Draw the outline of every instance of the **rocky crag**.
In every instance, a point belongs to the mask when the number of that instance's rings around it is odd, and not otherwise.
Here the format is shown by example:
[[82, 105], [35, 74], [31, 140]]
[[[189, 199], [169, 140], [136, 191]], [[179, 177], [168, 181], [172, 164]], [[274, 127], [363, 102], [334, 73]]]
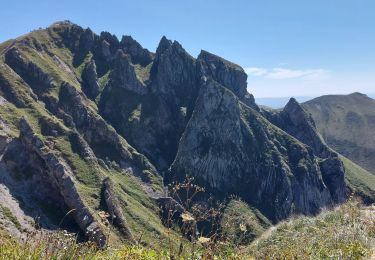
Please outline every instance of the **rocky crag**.
[[[155, 53], [150, 52], [129, 36], [124, 36], [121, 41], [106, 31], [99, 35], [66, 21], [57, 23], [0, 45], [0, 75], [1, 175], [0, 184], [10, 202], [2, 205], [32, 219], [40, 215], [42, 229], [55, 229], [59, 225], [45, 210], [58, 204], [58, 218], [69, 212], [72, 229], [80, 230], [103, 247], [109, 235], [133, 243], [137, 234], [147, 231], [143, 238], [145, 243], [163, 239], [165, 227], [159, 213], [160, 209], [173, 204], [181, 215], [185, 209], [168, 196], [167, 184], [191, 176], [217, 199], [228, 200], [235, 195], [275, 223], [293, 214], [316, 214], [322, 209], [344, 201], [348, 191], [345, 181], [345, 168], [337, 155], [317, 135], [314, 123], [301, 106], [293, 99], [281, 113], [262, 111], [255, 103], [254, 98], [247, 90], [247, 76], [242, 67], [203, 50], [197, 58], [192, 57], [178, 42], [162, 38]], [[41, 187], [30, 195], [19, 187], [36, 187]], [[44, 197], [49, 197], [44, 206], [37, 202]], [[115, 231], [107, 234], [108, 225], [113, 226]], [[33, 201], [27, 208], [22, 201]], [[98, 213], [108, 210], [108, 216]]]

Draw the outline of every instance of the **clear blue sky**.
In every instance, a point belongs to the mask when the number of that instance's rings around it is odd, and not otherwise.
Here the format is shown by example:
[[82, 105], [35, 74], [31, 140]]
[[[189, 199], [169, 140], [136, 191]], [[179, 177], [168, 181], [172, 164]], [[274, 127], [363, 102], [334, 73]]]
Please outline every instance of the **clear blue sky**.
[[191, 0], [187, 1], [169, 0], [95, 0], [88, 1], [84, 0], [41, 0], [35, 1], [5, 0], [1, 3], [0, 16], [0, 41], [21, 35], [39, 27], [46, 27], [55, 21], [68, 19], [84, 27], [89, 27], [98, 33], [104, 30], [110, 31], [120, 37], [124, 34], [131, 35], [147, 48], [154, 51], [160, 38], [164, 35], [173, 40], [177, 40], [195, 57], [202, 48], [215, 53], [244, 67], [249, 74], [248, 89], [258, 97], [291, 96], [312, 96], [330, 93], [348, 93], [356, 91], [375, 93], [375, 0], [235, 0], [231, 1], [209, 0]]

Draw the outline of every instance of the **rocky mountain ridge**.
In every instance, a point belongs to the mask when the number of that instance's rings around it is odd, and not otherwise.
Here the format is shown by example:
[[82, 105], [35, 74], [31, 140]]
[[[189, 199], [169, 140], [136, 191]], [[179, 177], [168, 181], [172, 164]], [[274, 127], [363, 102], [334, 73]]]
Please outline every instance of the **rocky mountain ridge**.
[[[317, 214], [322, 208], [331, 207], [345, 200], [350, 188], [345, 183], [345, 168], [337, 154], [328, 147], [317, 133], [314, 122], [296, 100], [291, 100], [283, 111], [276, 113], [261, 110], [247, 91], [247, 75], [241, 67], [204, 50], [197, 58], [192, 57], [178, 42], [162, 38], [155, 53], [150, 52], [129, 36], [124, 36], [120, 42], [116, 36], [103, 32], [99, 35], [69, 22], [58, 22], [45, 29], [39, 30], [0, 45], [0, 93], [2, 100], [0, 109], [1, 131], [3, 142], [1, 161], [2, 175], [13, 176], [9, 182], [2, 181], [12, 192], [12, 196], [26, 215], [36, 216], [27, 212], [19, 199], [28, 195], [12, 187], [21, 184], [32, 185], [29, 175], [38, 179], [43, 171], [49, 176], [61, 176], [53, 181], [48, 178], [43, 180], [56, 191], [56, 198], [47, 203], [47, 208], [61, 203], [60, 212], [73, 211], [71, 223], [100, 245], [105, 246], [106, 237], [112, 236], [132, 242], [136, 234], [147, 229], [146, 243], [162, 238], [165, 228], [159, 212], [163, 202], [174, 205], [182, 213], [181, 207], [168, 194], [167, 185], [175, 181], [183, 181], [186, 176], [191, 176], [218, 200], [228, 200], [235, 195], [275, 223], [294, 214]], [[34, 202], [29, 212], [40, 212], [46, 220], [41, 227], [53, 229], [53, 225], [47, 225], [48, 215], [43, 213], [43, 207]], [[32, 151], [24, 156], [32, 156], [33, 160], [20, 160], [17, 155], [25, 146]], [[110, 224], [102, 219], [101, 211], [108, 211], [111, 219], [119, 219]], [[101, 231], [112, 223], [115, 231], [108, 235]], [[12, 150], [11, 142], [21, 143]], [[43, 190], [37, 197], [49, 196]], [[90, 237], [93, 224], [96, 236]], [[73, 192], [65, 193], [65, 188]]]

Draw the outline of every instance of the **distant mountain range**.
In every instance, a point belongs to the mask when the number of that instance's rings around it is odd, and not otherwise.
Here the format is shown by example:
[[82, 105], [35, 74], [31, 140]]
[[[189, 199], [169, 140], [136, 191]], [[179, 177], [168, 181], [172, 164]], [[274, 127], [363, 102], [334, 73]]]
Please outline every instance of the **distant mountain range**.
[[[267, 97], [259, 98], [255, 97], [255, 100], [257, 104], [261, 106], [265, 106], [270, 108], [277, 109], [283, 108], [288, 102], [291, 97]], [[318, 96], [312, 97], [314, 96], [292, 96], [300, 103], [308, 101], [317, 97]], [[373, 93], [366, 93], [367, 96], [374, 99], [375, 98], [375, 94]]]

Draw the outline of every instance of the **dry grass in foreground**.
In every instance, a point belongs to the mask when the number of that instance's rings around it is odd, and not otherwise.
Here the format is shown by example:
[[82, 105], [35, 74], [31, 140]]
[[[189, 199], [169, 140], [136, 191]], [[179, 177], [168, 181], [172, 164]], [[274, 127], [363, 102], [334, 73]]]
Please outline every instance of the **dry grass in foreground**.
[[267, 232], [250, 246], [247, 253], [252, 255], [257, 259], [367, 259], [371, 257], [374, 252], [375, 246], [375, 207], [361, 207], [360, 203], [352, 198], [347, 203], [342, 205], [333, 211], [327, 211], [322, 213], [316, 217], [300, 217], [290, 221], [282, 223], [273, 228], [273, 230]]
[[19, 242], [8, 236], [5, 232], [0, 230], [0, 259], [114, 259], [367, 259], [371, 257], [374, 251], [375, 243], [375, 207], [364, 207], [352, 198], [345, 204], [332, 211], [327, 211], [315, 217], [301, 217], [286, 221], [270, 229], [248, 247], [243, 246], [239, 247], [222, 246], [223, 242], [217, 241], [206, 241], [204, 246], [184, 245], [184, 248], [197, 248], [193, 251], [186, 251], [172, 250], [166, 245], [158, 245], [154, 248], [144, 247], [137, 245], [125, 245], [120, 249], [109, 248], [105, 250], [99, 250], [89, 243], [77, 244], [73, 236], [59, 232], [43, 236], [36, 241], [30, 238], [23, 242]]

